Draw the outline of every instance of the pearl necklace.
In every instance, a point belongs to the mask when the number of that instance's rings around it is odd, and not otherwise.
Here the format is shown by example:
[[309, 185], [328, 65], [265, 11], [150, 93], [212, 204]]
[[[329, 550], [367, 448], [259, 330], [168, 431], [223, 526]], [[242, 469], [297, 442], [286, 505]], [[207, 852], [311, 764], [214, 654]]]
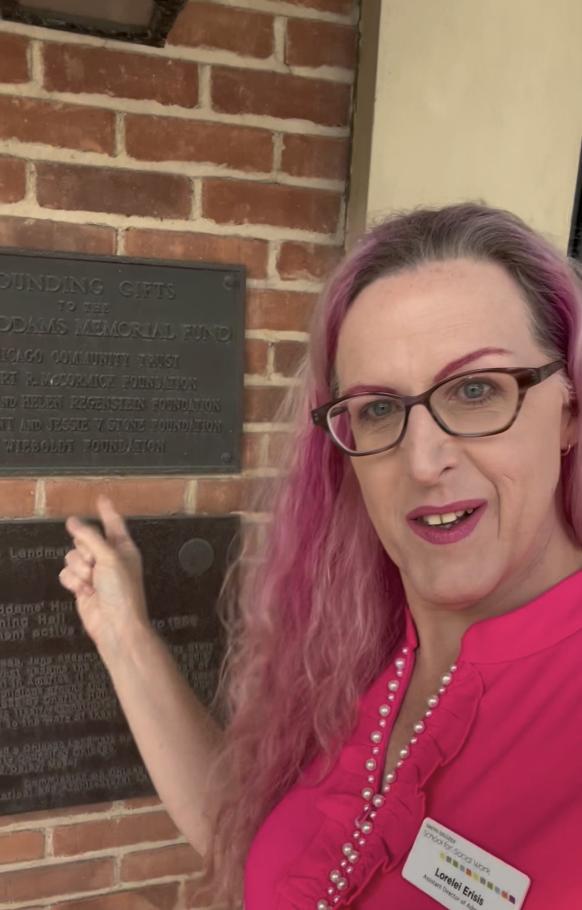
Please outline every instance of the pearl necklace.
[[387, 718], [391, 713], [401, 679], [404, 675], [409, 653], [409, 647], [403, 647], [400, 654], [395, 660], [395, 678], [390, 679], [387, 685], [387, 699], [378, 708], [379, 719], [374, 730], [369, 734], [372, 745], [370, 756], [365, 760], [366, 783], [361, 792], [363, 803], [362, 810], [354, 820], [355, 826], [352, 836], [352, 841], [344, 844], [341, 849], [343, 857], [336, 868], [329, 873], [330, 884], [327, 889], [327, 896], [316, 903], [316, 910], [332, 910], [349, 886], [349, 877], [353, 871], [367, 842], [367, 837], [372, 833], [378, 812], [385, 803], [386, 797], [397, 780], [398, 771], [409, 757], [419, 737], [426, 730], [426, 722], [432, 715], [451, 682], [457, 667], [453, 664], [442, 677], [438, 693], [430, 696], [427, 700], [427, 709], [422, 719], [415, 723], [413, 728], [414, 734], [407, 745], [399, 750], [399, 757], [394, 770], [384, 774], [380, 792], [375, 792], [376, 772], [387, 725]]

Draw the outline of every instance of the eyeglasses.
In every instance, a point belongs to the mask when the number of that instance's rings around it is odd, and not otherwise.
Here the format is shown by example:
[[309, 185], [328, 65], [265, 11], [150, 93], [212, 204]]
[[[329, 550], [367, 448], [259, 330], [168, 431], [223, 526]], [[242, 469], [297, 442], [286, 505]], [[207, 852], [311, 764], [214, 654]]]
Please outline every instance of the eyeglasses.
[[560, 359], [537, 368], [504, 368], [482, 369], [461, 373], [438, 383], [418, 396], [400, 396], [383, 392], [368, 392], [345, 396], [313, 409], [311, 413], [313, 423], [328, 432], [336, 445], [350, 456], [361, 456], [375, 454], [391, 449], [401, 441], [405, 433], [411, 408], [418, 403], [424, 405], [438, 425], [449, 435], [465, 437], [476, 437], [500, 434], [510, 428], [516, 419], [528, 389], [540, 383], [564, 366]]

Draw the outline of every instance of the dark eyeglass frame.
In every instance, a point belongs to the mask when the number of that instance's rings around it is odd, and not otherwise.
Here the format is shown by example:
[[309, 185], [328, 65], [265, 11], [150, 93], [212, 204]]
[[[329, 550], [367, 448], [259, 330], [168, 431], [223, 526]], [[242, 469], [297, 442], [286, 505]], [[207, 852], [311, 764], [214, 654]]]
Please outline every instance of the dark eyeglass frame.
[[[335, 406], [358, 395], [346, 395], [311, 410], [311, 416], [314, 424], [329, 433], [334, 444], [351, 457], [361, 457], [387, 451], [400, 443], [405, 434], [411, 408], [418, 404], [424, 405], [440, 428], [450, 435], [462, 437], [480, 437], [497, 435], [509, 429], [516, 420], [528, 389], [541, 382], [565, 366], [563, 360], [557, 360], [537, 368], [485, 368], [459, 373], [442, 380], [421, 394], [414, 396], [400, 396], [381, 391], [365, 393], [367, 395], [396, 399], [403, 403], [405, 411], [402, 429], [396, 441], [387, 446], [363, 452], [353, 452], [338, 441], [332, 432], [328, 422], [329, 411]], [[512, 375], [518, 383], [518, 399], [513, 417], [503, 428], [490, 433], [459, 433], [450, 429], [432, 408], [430, 398], [437, 389], [446, 384], [458, 379], [485, 373], [502, 373]]]

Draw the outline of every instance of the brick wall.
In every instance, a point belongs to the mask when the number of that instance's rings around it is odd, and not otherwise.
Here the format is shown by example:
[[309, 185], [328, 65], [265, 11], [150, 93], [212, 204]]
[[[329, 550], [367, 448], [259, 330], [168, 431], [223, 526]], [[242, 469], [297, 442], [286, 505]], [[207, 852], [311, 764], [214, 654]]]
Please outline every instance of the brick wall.
[[[223, 513], [240, 509], [240, 493], [258, 478], [275, 472], [282, 433], [272, 418], [304, 350], [309, 317], [322, 280], [342, 251], [352, 92], [356, 55], [358, 0], [221, 0], [188, 3], [164, 48], [159, 50], [0, 23], [0, 246], [169, 259], [243, 262], [247, 267], [244, 469], [239, 477], [42, 478], [0, 480], [0, 517], [61, 517], [71, 512], [90, 513], [98, 490], [109, 491], [125, 514]], [[0, 908], [50, 908], [54, 910], [183, 910], [191, 905], [191, 879], [200, 862], [154, 798], [0, 818]]]

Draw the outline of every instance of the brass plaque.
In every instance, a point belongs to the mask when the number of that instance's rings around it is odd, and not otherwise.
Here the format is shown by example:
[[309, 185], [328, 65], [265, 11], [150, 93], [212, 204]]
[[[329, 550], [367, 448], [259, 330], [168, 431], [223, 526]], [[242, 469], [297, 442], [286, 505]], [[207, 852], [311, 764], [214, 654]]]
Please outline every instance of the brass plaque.
[[[155, 792], [136, 748], [107, 673], [94, 646], [82, 628], [73, 599], [57, 580], [69, 542], [63, 523], [48, 521], [0, 522], [0, 730], [0, 814], [85, 804], [151, 794]], [[208, 706], [215, 692], [224, 643], [215, 605], [228, 562], [237, 543], [238, 516], [211, 518], [129, 519], [130, 530], [143, 555], [147, 598], [152, 623], [163, 638], [201, 701]], [[157, 686], [153, 675], [148, 685]]]
[[240, 470], [244, 352], [244, 267], [222, 266], [2, 251], [0, 255], [0, 474], [68, 474], [234, 472]]

